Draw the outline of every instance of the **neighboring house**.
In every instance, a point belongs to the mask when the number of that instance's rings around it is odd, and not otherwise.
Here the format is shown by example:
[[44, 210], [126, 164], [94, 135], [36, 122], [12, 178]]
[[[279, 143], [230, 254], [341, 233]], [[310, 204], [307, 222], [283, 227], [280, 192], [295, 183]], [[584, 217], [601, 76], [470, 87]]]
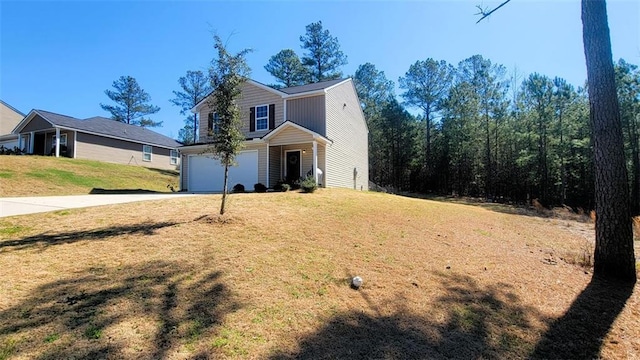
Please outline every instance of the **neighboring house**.
[[18, 135], [11, 132], [24, 117], [25, 115], [0, 99], [0, 146], [5, 146], [3, 148], [12, 149], [19, 146]]
[[[246, 138], [243, 149], [237, 156], [237, 166], [230, 167], [228, 188], [240, 183], [250, 190], [257, 182], [272, 188], [279, 181], [292, 182], [308, 175], [314, 176], [320, 186], [368, 190], [368, 131], [352, 79], [329, 81], [281, 89], [275, 89], [251, 80], [243, 85], [242, 96], [238, 101], [242, 115], [242, 130]], [[202, 143], [179, 148], [181, 155], [181, 189], [187, 191], [221, 191], [223, 187], [223, 168], [218, 160], [212, 158], [206, 151], [209, 131], [216, 131], [216, 114], [205, 98], [191, 110], [199, 114], [200, 122], [199, 138]]]
[[176, 169], [179, 163], [179, 158], [177, 149], [181, 144], [170, 138], [145, 128], [127, 124], [102, 117], [94, 117], [83, 120], [46, 111], [34, 109], [17, 125], [13, 132], [19, 136], [20, 148], [26, 148], [28, 154], [62, 156], [73, 158], [97, 160], [107, 162], [137, 165], [156, 168], [169, 169]]

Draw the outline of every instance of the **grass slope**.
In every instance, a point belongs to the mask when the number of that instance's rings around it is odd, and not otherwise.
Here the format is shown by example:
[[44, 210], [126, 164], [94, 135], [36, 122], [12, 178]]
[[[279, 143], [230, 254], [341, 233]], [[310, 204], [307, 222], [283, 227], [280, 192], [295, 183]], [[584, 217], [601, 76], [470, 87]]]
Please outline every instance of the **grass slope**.
[[[619, 359], [640, 357], [640, 292], [638, 288], [590, 282], [590, 272], [565, 260], [579, 257], [593, 240], [592, 224], [508, 213], [509, 208], [487, 208], [374, 193], [321, 189], [315, 194], [294, 193], [238, 194], [229, 196], [228, 216], [217, 217], [220, 195], [126, 204], [6, 218], [0, 222], [0, 359], [118, 358], [181, 359], [228, 358], [293, 359], [372, 358], [376, 359], [519, 358], [592, 358]], [[365, 280], [361, 290], [350, 289], [348, 280], [357, 274]]]
[[177, 187], [178, 179], [178, 172], [134, 166], [122, 165], [88, 160], [35, 156], [0, 156], [0, 196], [6, 197], [13, 196], [34, 196], [57, 195], [88, 194], [93, 188], [114, 189], [142, 189], [163, 192], [168, 192], [167, 185], [171, 184]]

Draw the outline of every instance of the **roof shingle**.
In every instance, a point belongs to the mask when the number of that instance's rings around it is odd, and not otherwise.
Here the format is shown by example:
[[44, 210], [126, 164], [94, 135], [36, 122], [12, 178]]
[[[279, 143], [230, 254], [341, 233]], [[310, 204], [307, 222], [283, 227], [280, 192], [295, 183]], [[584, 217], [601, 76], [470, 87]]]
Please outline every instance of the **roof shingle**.
[[170, 148], [176, 148], [182, 145], [175, 140], [145, 128], [128, 124], [102, 117], [94, 117], [82, 120], [72, 117], [41, 110], [33, 110], [45, 119], [53, 124], [53, 125], [97, 134], [112, 137], [120, 138], [142, 143]]

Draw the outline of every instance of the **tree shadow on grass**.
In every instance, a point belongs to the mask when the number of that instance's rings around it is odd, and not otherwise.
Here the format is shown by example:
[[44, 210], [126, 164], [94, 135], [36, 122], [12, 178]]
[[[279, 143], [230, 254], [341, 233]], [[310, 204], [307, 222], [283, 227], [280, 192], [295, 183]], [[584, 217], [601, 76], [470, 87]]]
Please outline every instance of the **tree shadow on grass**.
[[604, 339], [610, 330], [613, 323], [624, 308], [628, 299], [632, 295], [635, 284], [630, 282], [625, 283], [605, 280], [594, 278], [574, 301], [568, 311], [561, 317], [553, 322], [532, 353], [531, 358], [548, 359], [592, 359], [599, 358]]
[[135, 266], [116, 268], [88, 269], [89, 274], [60, 280], [43, 285], [34, 290], [31, 295], [16, 305], [0, 311], [0, 342], [18, 341], [14, 354], [37, 359], [88, 358], [94, 359], [109, 358], [165, 358], [178, 351], [196, 350], [199, 340], [204, 338], [204, 334], [215, 330], [227, 314], [240, 308], [227, 287], [221, 280], [221, 273], [217, 271], [201, 274], [178, 263], [157, 261]]
[[436, 273], [446, 293], [435, 301], [438, 308], [427, 314], [418, 314], [408, 309], [404, 298], [398, 298], [393, 302], [394, 312], [383, 315], [372, 302], [364, 288], [359, 291], [373, 311], [358, 311], [339, 313], [332, 317], [321, 329], [299, 341], [299, 350], [294, 353], [277, 352], [271, 359], [332, 359], [343, 358], [366, 359], [438, 359], [461, 358], [522, 358], [527, 356], [535, 344], [535, 338], [530, 335], [533, 321], [541, 321], [541, 316], [534, 308], [523, 305], [507, 285], [497, 285], [485, 288], [481, 287], [469, 276]]
[[74, 243], [79, 241], [88, 240], [104, 240], [108, 238], [123, 235], [152, 235], [159, 229], [176, 225], [176, 222], [160, 222], [158, 223], [148, 222], [138, 224], [109, 227], [91, 230], [56, 233], [45, 233], [31, 236], [20, 239], [0, 241], [0, 249], [7, 248], [15, 250], [21, 250], [37, 246], [45, 247], [57, 245]]

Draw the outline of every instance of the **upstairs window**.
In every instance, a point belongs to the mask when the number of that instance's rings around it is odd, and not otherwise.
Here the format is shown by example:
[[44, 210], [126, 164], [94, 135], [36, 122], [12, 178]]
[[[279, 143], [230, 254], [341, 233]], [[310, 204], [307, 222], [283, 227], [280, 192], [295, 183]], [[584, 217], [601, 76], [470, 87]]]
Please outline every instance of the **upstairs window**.
[[256, 131], [268, 130], [269, 126], [269, 112], [268, 105], [263, 105], [261, 106], [256, 106], [255, 115], [255, 127]]
[[143, 145], [143, 153], [142, 160], [145, 161], [151, 161], [152, 159], [152, 146], [148, 145]]
[[208, 114], [208, 119], [207, 130], [209, 134], [218, 133], [219, 131], [219, 122], [220, 120], [218, 114], [213, 112]]

